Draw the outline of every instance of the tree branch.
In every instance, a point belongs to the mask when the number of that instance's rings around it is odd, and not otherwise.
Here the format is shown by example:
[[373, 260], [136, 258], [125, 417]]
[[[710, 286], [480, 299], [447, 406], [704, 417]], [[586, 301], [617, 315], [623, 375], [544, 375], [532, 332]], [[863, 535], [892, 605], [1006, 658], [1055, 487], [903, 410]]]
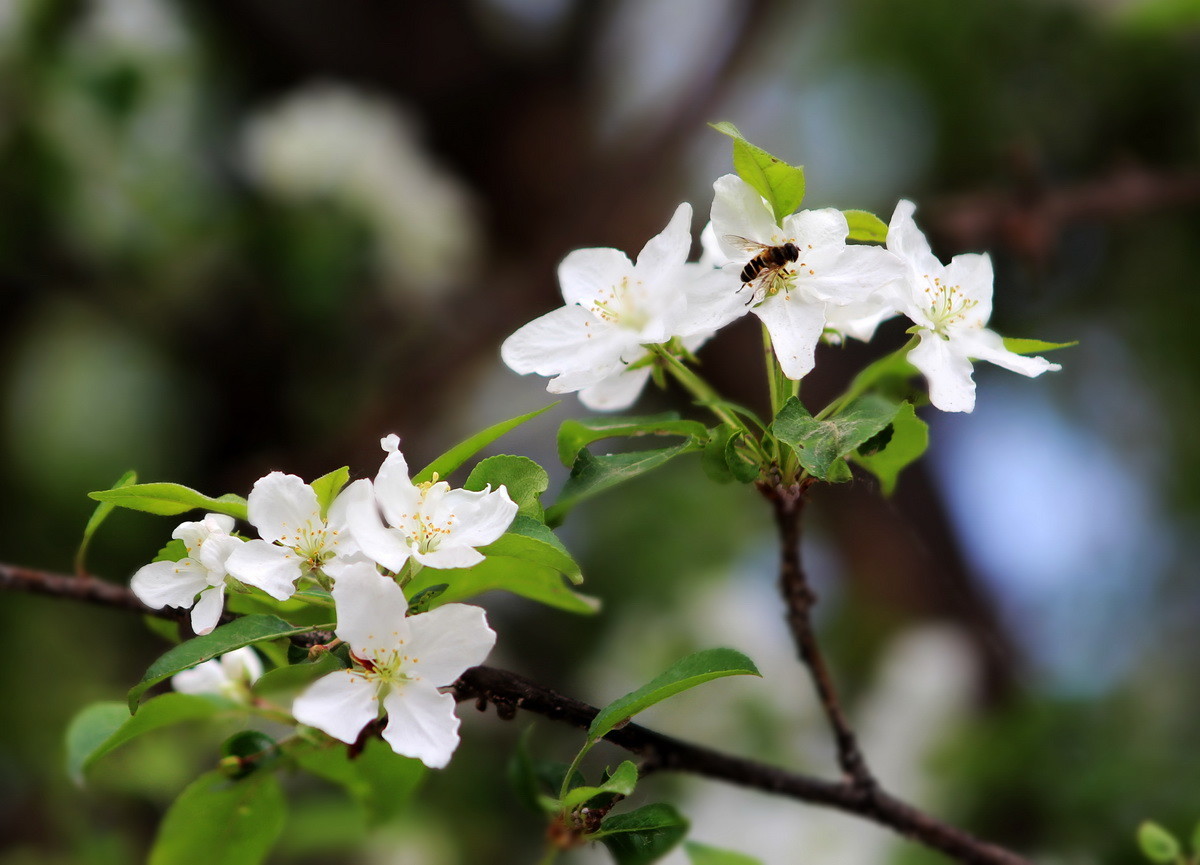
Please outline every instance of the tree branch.
[[[658, 771], [684, 772], [843, 811], [888, 827], [903, 836], [971, 865], [1033, 865], [1020, 855], [977, 838], [883, 792], [876, 785], [867, 786], [854, 782], [833, 782], [793, 772], [679, 740], [631, 723], [610, 732], [606, 740], [643, 758], [643, 773]], [[511, 672], [483, 666], [470, 669], [450, 688], [458, 701], [475, 700], [480, 710], [492, 703], [501, 717], [512, 718], [518, 708], [586, 730], [599, 710]], [[10, 589], [89, 602], [171, 619], [181, 618], [176, 611], [147, 609], [127, 588], [93, 578], [65, 576], [0, 563], [0, 589]]]

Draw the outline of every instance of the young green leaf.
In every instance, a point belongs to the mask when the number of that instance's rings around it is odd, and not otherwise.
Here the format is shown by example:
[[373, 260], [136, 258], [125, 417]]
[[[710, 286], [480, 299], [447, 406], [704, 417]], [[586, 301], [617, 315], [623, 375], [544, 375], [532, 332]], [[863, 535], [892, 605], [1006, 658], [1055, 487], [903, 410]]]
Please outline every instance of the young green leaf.
[[[260, 641], [292, 636], [316, 629], [311, 625], [297, 627], [272, 615], [252, 615], [241, 617], [218, 627], [208, 634], [197, 637], [174, 647], [158, 658], [145, 673], [141, 681], [129, 691], [128, 702], [131, 714], [138, 712], [138, 700], [146, 690], [161, 681], [179, 672], [238, 648]], [[332, 629], [334, 624], [323, 624], [319, 629]]]
[[684, 847], [689, 859], [690, 865], [762, 865], [761, 861], [745, 854], [709, 846], [691, 841], [685, 841]]
[[285, 821], [285, 802], [277, 780], [271, 772], [258, 772], [240, 780], [232, 780], [213, 770], [203, 775], [185, 789], [166, 814], [149, 857], [149, 865], [256, 865], [263, 862], [281, 831]]
[[626, 813], [609, 816], [602, 824], [601, 830], [589, 837], [603, 842], [619, 865], [647, 865], [661, 858], [679, 843], [688, 832], [689, 823], [672, 805], [656, 803]]
[[[100, 502], [86, 524], [81, 542], [74, 560], [75, 574], [82, 575], [86, 573], [86, 554], [92, 538], [100, 526], [116, 506], [110, 502]], [[137, 473], [133, 470], [128, 470], [113, 485], [110, 489], [117, 489], [137, 483]]]
[[478, 452], [510, 431], [549, 410], [559, 404], [555, 402], [541, 409], [518, 416], [491, 426], [465, 440], [444, 453], [412, 477], [412, 483], [417, 484], [430, 480], [436, 472], [442, 479], [448, 476]]
[[721, 425], [710, 431], [708, 439], [701, 454], [701, 466], [706, 475], [712, 480], [717, 483], [725, 484], [733, 482], [735, 478], [726, 460], [726, 448], [734, 432], [732, 427], [725, 425]]
[[739, 176], [769, 202], [777, 222], [796, 211], [802, 202], [805, 194], [805, 177], [803, 167], [791, 165], [746, 140], [733, 124], [726, 122], [711, 124], [718, 131], [733, 138], [733, 165]]
[[214, 696], [185, 694], [170, 692], [148, 700], [137, 715], [131, 716], [128, 705], [116, 702], [97, 703], [86, 708], [73, 719], [66, 733], [67, 773], [77, 783], [82, 784], [85, 771], [99, 759], [121, 745], [147, 732], [185, 721], [208, 718], [232, 706], [229, 702]]
[[571, 812], [598, 796], [609, 794], [610, 795], [629, 796], [637, 786], [638, 772], [636, 765], [630, 761], [623, 761], [605, 782], [597, 786], [580, 786], [572, 788], [558, 806], [562, 811]]
[[759, 465], [738, 448], [739, 443], [746, 438], [746, 434], [740, 431], [736, 431], [726, 442], [724, 457], [727, 466], [734, 479], [743, 484], [751, 483], [759, 477], [760, 471]]
[[537, 520], [519, 513], [506, 533], [496, 541], [478, 550], [486, 556], [503, 556], [550, 566], [562, 573], [574, 584], [579, 585], [583, 580], [579, 566], [552, 530]]
[[848, 239], [856, 241], [882, 243], [886, 242], [888, 226], [877, 216], [867, 211], [850, 209], [842, 211], [847, 220], [849, 227]]
[[882, 492], [889, 497], [894, 492], [899, 472], [920, 457], [928, 447], [929, 437], [928, 425], [918, 417], [912, 404], [905, 402], [890, 423], [891, 437], [878, 451], [871, 453], [853, 452], [851, 458], [872, 473], [879, 479]]
[[255, 681], [250, 688], [255, 695], [268, 695], [292, 691], [297, 691], [323, 676], [345, 667], [333, 652], [323, 651], [312, 661], [305, 660], [277, 667], [266, 672]]
[[545, 469], [533, 460], [523, 456], [499, 455], [484, 459], [474, 467], [463, 486], [466, 490], [479, 491], [490, 485], [493, 490], [504, 485], [509, 496], [519, 507], [518, 513], [540, 522], [545, 514], [539, 498], [549, 487], [549, 477]]
[[93, 499], [113, 505], [160, 515], [178, 515], [196, 509], [225, 514], [244, 521], [247, 517], [246, 499], [233, 494], [226, 494], [214, 499], [182, 485], [171, 483], [151, 483], [147, 484], [132, 484], [108, 490], [91, 492], [87, 495]]
[[311, 486], [317, 496], [322, 518], [327, 517], [329, 507], [340, 491], [349, 480], [349, 467], [343, 467], [328, 473], [313, 481]]
[[778, 439], [791, 447], [805, 470], [814, 477], [825, 480], [834, 480], [846, 477], [846, 473], [833, 474], [835, 461], [853, 451], [889, 424], [901, 406], [877, 396], [869, 395], [854, 400], [840, 413], [825, 420], [815, 420], [795, 397], [790, 398], [780, 411], [772, 425], [772, 430]]
[[594, 456], [584, 449], [579, 452], [569, 477], [554, 505], [546, 510], [547, 525], [558, 525], [568, 511], [580, 502], [603, 491], [660, 467], [679, 455], [700, 449], [702, 445], [698, 440], [690, 440], [677, 446], [656, 450]]
[[558, 432], [557, 445], [559, 457], [563, 464], [569, 467], [573, 465], [579, 451], [593, 442], [611, 437], [662, 436], [681, 436], [704, 440], [709, 432], [700, 422], [683, 420], [674, 411], [651, 416], [573, 419], [562, 422]]
[[1016, 354], [1025, 355], [1039, 354], [1046, 352], [1078, 345], [1078, 340], [1064, 343], [1047, 342], [1042, 340], [1005, 337], [1003, 341], [1005, 349]]
[[444, 583], [449, 587], [437, 598], [435, 605], [461, 601], [491, 590], [503, 590], [569, 612], [588, 615], [598, 612], [600, 604], [597, 599], [571, 590], [564, 582], [564, 574], [556, 567], [539, 563], [531, 558], [490, 555], [483, 562], [468, 569], [424, 569], [409, 585], [410, 591], [419, 592], [433, 585]]
[[678, 693], [717, 678], [735, 675], [761, 675], [752, 661], [742, 653], [728, 648], [716, 648], [695, 653], [682, 659], [644, 686], [614, 701], [600, 711], [589, 726], [588, 739], [594, 741], [602, 738], [620, 724], [649, 707]]
[[1156, 863], [1174, 863], [1181, 855], [1181, 847], [1174, 835], [1158, 824], [1151, 821], [1145, 821], [1138, 828], [1137, 839], [1140, 849], [1145, 856]]

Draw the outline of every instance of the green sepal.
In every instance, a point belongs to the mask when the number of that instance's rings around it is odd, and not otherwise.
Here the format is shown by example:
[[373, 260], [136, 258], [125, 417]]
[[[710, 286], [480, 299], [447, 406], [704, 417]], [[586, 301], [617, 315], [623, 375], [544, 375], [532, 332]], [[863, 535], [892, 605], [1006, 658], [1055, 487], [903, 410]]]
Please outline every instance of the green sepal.
[[847, 220], [849, 228], [848, 240], [864, 242], [884, 243], [887, 237], [888, 227], [879, 217], [867, 211], [850, 209], [841, 211]]
[[887, 426], [899, 411], [899, 405], [874, 395], [866, 395], [855, 400], [839, 413], [824, 420], [815, 420], [796, 397], [789, 398], [772, 423], [772, 431], [780, 441], [791, 447], [804, 469], [813, 477], [832, 482], [850, 479], [847, 471], [835, 468], [835, 463], [853, 451]]
[[611, 437], [678, 436], [703, 440], [708, 436], [708, 430], [698, 421], [682, 420], [674, 411], [651, 416], [590, 418], [584, 420], [572, 419], [565, 421], [560, 425], [557, 436], [557, 449], [559, 457], [564, 465], [570, 467], [575, 463], [579, 451], [596, 441]]
[[497, 423], [470, 437], [444, 453], [412, 477], [412, 483], [417, 484], [431, 480], [435, 473], [443, 480], [482, 449], [517, 427], [529, 421], [556, 406], [558, 401], [543, 408]]
[[805, 196], [805, 177], [803, 167], [791, 165], [746, 140], [733, 124], [726, 122], [711, 124], [714, 129], [733, 138], [733, 165], [739, 176], [759, 193], [770, 205], [777, 223], [798, 209]]
[[588, 739], [594, 741], [602, 738], [615, 728], [643, 710], [676, 694], [717, 678], [735, 675], [761, 675], [754, 663], [742, 653], [729, 648], [716, 648], [697, 652], [682, 659], [645, 685], [607, 705], [594, 718], [588, 730]]
[[83, 785], [86, 770], [101, 758], [121, 745], [148, 732], [182, 722], [208, 718], [235, 706], [230, 701], [213, 695], [196, 695], [170, 692], [148, 700], [137, 715], [131, 716], [128, 705], [118, 702], [103, 702], [90, 705], [77, 714], [68, 726], [66, 734], [66, 766], [68, 776], [78, 784]]
[[663, 803], [655, 803], [621, 814], [611, 815], [604, 820], [599, 831], [590, 837], [603, 843], [619, 865], [648, 865], [664, 856], [682, 840], [688, 831], [689, 823], [673, 806]]
[[328, 473], [313, 481], [310, 485], [316, 494], [322, 518], [327, 518], [329, 508], [336, 497], [349, 480], [349, 467], [342, 467]]
[[168, 811], [161, 825], [148, 860], [149, 865], [257, 865], [265, 860], [283, 828], [286, 814], [285, 802], [277, 780], [271, 772], [256, 772], [240, 780], [231, 780], [217, 770], [203, 775], [185, 789]]
[[[150, 687], [177, 673], [228, 652], [261, 641], [295, 636], [315, 629], [310, 625], [297, 627], [277, 617], [268, 615], [253, 615], [241, 617], [218, 627], [209, 634], [197, 637], [172, 648], [157, 659], [149, 668], [140, 682], [129, 691], [128, 703], [131, 714], [137, 713], [140, 696]], [[335, 624], [325, 624], [320, 629], [332, 629]]]
[[[863, 453], [863, 445], [851, 454], [851, 459], [868, 470], [878, 478], [883, 495], [889, 496], [894, 492], [899, 474], [902, 470], [923, 455], [929, 444], [929, 429], [927, 424], [917, 416], [913, 404], [905, 402], [883, 432], [890, 430], [890, 437], [874, 452]], [[871, 443], [870, 439], [864, 446]]]
[[529, 457], [509, 455], [497, 455], [482, 460], [474, 467], [463, 486], [466, 490], [479, 491], [490, 485], [493, 490], [503, 485], [509, 496], [518, 506], [518, 513], [540, 521], [544, 519], [544, 510], [539, 498], [549, 487], [549, 476], [543, 467]]
[[1172, 833], [1153, 821], [1144, 821], [1139, 827], [1137, 833], [1137, 839], [1139, 847], [1144, 855], [1152, 861], [1158, 863], [1174, 863], [1182, 854], [1181, 845]]
[[182, 514], [197, 509], [228, 515], [241, 520], [247, 520], [246, 499], [230, 493], [216, 498], [206, 496], [190, 488], [175, 483], [151, 483], [146, 484], [132, 484], [108, 490], [90, 492], [88, 497], [117, 506], [167, 516]]
[[[92, 538], [100, 526], [116, 506], [113, 502], [101, 502], [94, 510], [85, 527], [83, 535], [74, 560], [74, 566], [76, 574], [84, 574], [86, 570], [86, 557]], [[118, 489], [137, 483], [137, 473], [133, 469], [124, 473], [109, 489]]]

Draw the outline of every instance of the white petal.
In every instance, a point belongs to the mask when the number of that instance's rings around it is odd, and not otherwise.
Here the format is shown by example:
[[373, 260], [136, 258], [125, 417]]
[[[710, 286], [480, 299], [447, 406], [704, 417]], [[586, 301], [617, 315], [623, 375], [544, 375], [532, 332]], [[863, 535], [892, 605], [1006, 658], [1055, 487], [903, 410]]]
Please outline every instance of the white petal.
[[711, 220], [718, 245], [722, 253], [731, 261], [746, 262], [756, 254], [745, 251], [734, 237], [740, 237], [752, 242], [772, 245], [780, 234], [779, 226], [775, 222], [772, 212], [756, 190], [735, 174], [727, 174], [717, 179], [714, 184], [714, 199], [711, 212]]
[[249, 522], [257, 528], [261, 537], [266, 540], [281, 542], [289, 546], [295, 545], [296, 529], [321, 526], [319, 505], [315, 491], [298, 476], [275, 471], [256, 481], [248, 499]]
[[302, 559], [289, 548], [278, 546], [263, 540], [251, 540], [238, 547], [229, 557], [226, 564], [229, 574], [243, 583], [259, 588], [278, 600], [287, 600], [295, 591], [295, 582], [302, 574]]
[[826, 329], [835, 331], [839, 337], [850, 337], [866, 342], [872, 338], [879, 324], [895, 316], [897, 312], [892, 304], [877, 298], [873, 301], [841, 306], [830, 304], [826, 308]]
[[947, 340], [928, 330], [920, 330], [920, 343], [907, 356], [908, 361], [926, 376], [932, 404], [940, 410], [950, 412], [972, 412], [975, 402], [975, 384], [972, 378], [972, 363], [953, 341]]
[[335, 631], [338, 637], [348, 643], [355, 654], [369, 660], [378, 652], [394, 650], [409, 638], [410, 630], [406, 619], [407, 602], [402, 591], [395, 581], [378, 573], [371, 564], [358, 564], [344, 568], [338, 575], [332, 593], [336, 606], [338, 623]]
[[623, 252], [609, 248], [585, 248], [571, 251], [558, 266], [558, 277], [564, 299], [568, 307], [574, 304], [589, 306], [594, 302], [601, 301], [622, 279], [633, 275], [633, 264]]
[[691, 229], [692, 209], [689, 203], [680, 203], [665, 229], [647, 242], [637, 257], [635, 269], [637, 276], [648, 284], [654, 284], [671, 276], [673, 272], [685, 263], [690, 252], [692, 242]]
[[293, 701], [292, 714], [298, 722], [321, 730], [333, 737], [347, 743], [355, 742], [364, 727], [378, 717], [377, 686], [361, 675], [348, 670], [341, 670], [318, 679]]
[[[505, 364], [519, 374], [535, 373], [544, 376], [558, 376], [559, 392], [569, 392], [588, 385], [621, 366], [620, 356], [630, 342], [630, 334], [622, 333], [623, 329], [597, 318], [581, 307], [573, 305], [559, 308], [523, 326], [505, 340], [501, 347], [501, 357]], [[591, 379], [577, 384], [580, 374]]]
[[413, 555], [415, 560], [425, 566], [437, 569], [451, 569], [468, 568], [478, 564], [484, 560], [485, 556], [469, 546], [449, 546], [427, 551], [414, 550]]
[[442, 768], [448, 763], [459, 741], [458, 730], [460, 722], [454, 712], [456, 700], [449, 694], [442, 694], [432, 687], [409, 681], [403, 688], [394, 688], [383, 699], [389, 721], [382, 735], [396, 753], [418, 759], [431, 768]]
[[220, 656], [219, 662], [229, 680], [253, 684], [263, 673], [263, 665], [256, 651], [251, 646], [246, 646]]
[[731, 262], [729, 258], [722, 251], [711, 219], [702, 230], [700, 237], [702, 252], [699, 264], [704, 267], [719, 268]]
[[813, 254], [834, 257], [844, 248], [849, 229], [846, 218], [842, 212], [832, 207], [815, 210], [805, 210], [785, 217], [783, 221], [783, 234], [794, 241], [799, 248], [802, 261]]
[[209, 536], [210, 532], [203, 520], [184, 522], [178, 525], [172, 534], [172, 538], [182, 540], [190, 556], [197, 554], [202, 544]]
[[780, 292], [752, 310], [766, 326], [770, 334], [776, 355], [784, 374], [792, 380], [799, 380], [815, 366], [815, 349], [825, 325], [825, 303], [808, 303], [797, 293]]
[[581, 390], [579, 394], [580, 401], [589, 409], [599, 411], [608, 411], [619, 410], [630, 407], [637, 399], [650, 376], [651, 372], [650, 367], [644, 367], [634, 370], [623, 370]]
[[497, 634], [488, 626], [484, 609], [472, 605], [449, 603], [408, 619], [412, 635], [409, 650], [414, 659], [411, 671], [435, 686], [449, 685], [459, 678], [466, 669], [482, 664], [495, 644]]
[[913, 218], [915, 206], [911, 201], [901, 200], [897, 204], [889, 225], [886, 244], [887, 248], [901, 257], [916, 275], [933, 275], [941, 272], [942, 265], [933, 254], [924, 235], [917, 227]]
[[1035, 377], [1045, 372], [1061, 370], [1061, 366], [1036, 356], [1024, 356], [1011, 352], [1004, 347], [1002, 337], [993, 331], [985, 329], [955, 329], [954, 337], [964, 353], [969, 357], [989, 362], [1014, 372], [1031, 377]]
[[851, 245], [845, 247], [835, 260], [819, 268], [809, 268], [816, 272], [809, 275], [805, 269], [799, 276], [806, 281], [804, 286], [811, 296], [837, 304], [862, 303], [875, 294], [894, 295], [905, 276], [903, 265], [895, 255], [881, 248]]
[[991, 318], [994, 274], [990, 256], [983, 254], [962, 254], [954, 257], [949, 264], [945, 266], [942, 277], [946, 285], [958, 287], [966, 299], [974, 301], [976, 305], [968, 312], [968, 321], [983, 326]]
[[375, 499], [379, 506], [387, 523], [401, 529], [417, 510], [421, 499], [421, 491], [411, 482], [406, 459], [399, 450], [393, 450], [385, 459], [376, 476], [373, 487]]
[[737, 269], [715, 270], [698, 265], [690, 264], [685, 266], [684, 274], [687, 278], [682, 288], [686, 303], [685, 310], [676, 323], [674, 334], [685, 338], [697, 334], [715, 332], [748, 312], [745, 293], [739, 291], [742, 285]]
[[396, 530], [385, 527], [380, 516], [371, 482], [364, 478], [351, 484], [339, 498], [345, 498], [347, 526], [352, 538], [366, 556], [393, 571], [398, 571], [410, 557], [410, 549], [402, 534]]
[[422, 511], [434, 525], [448, 525], [449, 531], [439, 546], [465, 546], [474, 547], [490, 544], [504, 534], [517, 514], [518, 506], [513, 502], [505, 488], [501, 487], [495, 490], [473, 491], [458, 489], [451, 490], [434, 503], [432, 509], [427, 505]]
[[242, 539], [231, 535], [220, 533], [213, 533], [201, 544], [198, 556], [199, 560], [209, 570], [208, 579], [210, 585], [222, 584], [227, 573], [227, 563], [229, 556], [245, 543]]
[[191, 614], [191, 625], [195, 634], [200, 635], [209, 633], [216, 627], [222, 613], [225, 593], [225, 588], [223, 584], [218, 586], [211, 586], [202, 592], [196, 602]]
[[221, 663], [216, 660], [208, 660], [195, 667], [181, 672], [172, 677], [171, 683], [174, 690], [181, 693], [196, 694], [222, 694], [230, 684], [229, 677]]
[[185, 558], [177, 562], [162, 561], [149, 564], [139, 569], [131, 579], [131, 589], [142, 602], [152, 609], [160, 609], [165, 606], [180, 608], [191, 607], [198, 593], [208, 587], [208, 570], [192, 558]]
[[210, 533], [227, 534], [233, 532], [235, 525], [235, 521], [233, 517], [226, 514], [208, 513], [202, 522], [206, 528]]

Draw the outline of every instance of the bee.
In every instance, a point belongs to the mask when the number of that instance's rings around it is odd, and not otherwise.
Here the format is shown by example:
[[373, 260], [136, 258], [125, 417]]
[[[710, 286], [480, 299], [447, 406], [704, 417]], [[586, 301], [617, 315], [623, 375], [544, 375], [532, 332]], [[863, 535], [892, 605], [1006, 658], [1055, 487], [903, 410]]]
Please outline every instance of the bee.
[[787, 265], [798, 261], [800, 257], [799, 247], [793, 241], [776, 246], [760, 243], [735, 235], [726, 235], [724, 239], [729, 243], [738, 247], [745, 252], [755, 254], [742, 269], [740, 276], [743, 288], [750, 286], [753, 292], [747, 305], [773, 295], [786, 286], [788, 275], [784, 272]]

